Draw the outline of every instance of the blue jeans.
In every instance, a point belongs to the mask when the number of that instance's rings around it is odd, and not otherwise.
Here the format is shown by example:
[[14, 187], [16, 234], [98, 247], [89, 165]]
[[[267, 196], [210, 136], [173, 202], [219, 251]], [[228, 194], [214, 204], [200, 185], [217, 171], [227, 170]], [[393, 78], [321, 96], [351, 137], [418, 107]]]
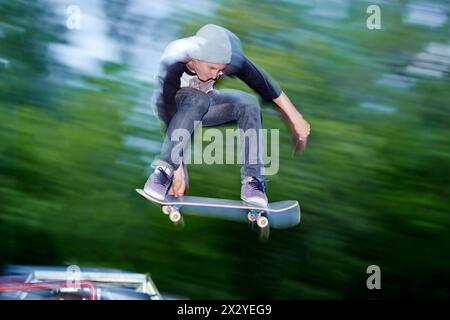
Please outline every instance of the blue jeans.
[[[168, 125], [161, 153], [152, 163], [153, 168], [159, 165], [169, 166], [172, 170], [176, 170], [181, 163], [175, 163], [172, 158], [172, 151], [176, 145], [178, 149], [184, 150], [189, 141], [171, 141], [172, 133], [177, 129], [185, 129], [192, 135], [195, 129], [193, 124], [197, 121], [201, 121], [203, 127], [209, 127], [231, 122], [237, 122], [238, 128], [245, 132], [255, 131], [256, 135], [248, 135], [247, 137], [240, 132], [240, 140], [242, 149], [241, 153], [243, 161], [243, 166], [241, 170], [241, 178], [248, 176], [254, 176], [263, 181], [265, 181], [264, 173], [262, 139], [262, 118], [261, 111], [258, 100], [252, 95], [238, 90], [225, 89], [220, 91], [216, 90], [211, 91], [207, 94], [195, 89], [189, 88], [181, 88], [177, 93], [175, 97], [175, 112]], [[247, 131], [249, 128], [254, 130]]]

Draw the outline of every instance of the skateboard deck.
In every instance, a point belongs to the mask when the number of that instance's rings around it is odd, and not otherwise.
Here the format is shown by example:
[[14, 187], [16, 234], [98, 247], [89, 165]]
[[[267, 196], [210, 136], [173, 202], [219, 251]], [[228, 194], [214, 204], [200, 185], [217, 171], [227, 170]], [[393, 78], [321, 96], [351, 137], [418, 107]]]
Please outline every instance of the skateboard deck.
[[[300, 223], [301, 216], [299, 203], [294, 200], [289, 200], [269, 203], [267, 207], [262, 207], [253, 205], [240, 200], [234, 200], [213, 198], [189, 196], [174, 197], [169, 195], [162, 201], [154, 198], [147, 194], [141, 189], [136, 189], [137, 193], [148, 200], [162, 207], [164, 213], [169, 215], [170, 219], [174, 222], [178, 222], [178, 218], [182, 219], [182, 214], [188, 214], [200, 216], [217, 218], [241, 222], [256, 222], [260, 228], [265, 228], [269, 226], [275, 228], [287, 228], [292, 227]], [[175, 215], [175, 219], [171, 218]], [[265, 217], [266, 219], [260, 218]]]

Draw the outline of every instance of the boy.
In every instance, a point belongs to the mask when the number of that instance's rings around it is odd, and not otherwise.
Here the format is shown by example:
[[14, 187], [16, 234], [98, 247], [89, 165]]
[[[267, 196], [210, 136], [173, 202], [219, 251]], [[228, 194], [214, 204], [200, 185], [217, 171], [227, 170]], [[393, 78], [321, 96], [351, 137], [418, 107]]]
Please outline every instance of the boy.
[[186, 188], [185, 169], [182, 159], [182, 152], [176, 156], [172, 155], [174, 150], [184, 150], [188, 141], [172, 141], [171, 137], [175, 130], [183, 129], [190, 134], [194, 132], [196, 123], [201, 120], [202, 126], [215, 126], [232, 121], [236, 122], [241, 131], [254, 130], [257, 140], [245, 144], [245, 137], [240, 136], [244, 163], [241, 172], [241, 199], [247, 202], [265, 207], [268, 203], [263, 169], [261, 130], [261, 110], [257, 99], [250, 94], [237, 90], [214, 90], [213, 85], [221, 76], [237, 76], [260, 95], [265, 101], [273, 101], [284, 113], [293, 133], [296, 145], [304, 145], [310, 132], [310, 127], [276, 83], [244, 56], [239, 39], [230, 31], [217, 25], [209, 24], [199, 29], [195, 36], [177, 40], [169, 44], [162, 57], [159, 78], [159, 87], [155, 94], [157, 113], [166, 126], [167, 130], [161, 153], [152, 163], [155, 170], [148, 179], [144, 187], [144, 192], [162, 201], [166, 194], [182, 197]]

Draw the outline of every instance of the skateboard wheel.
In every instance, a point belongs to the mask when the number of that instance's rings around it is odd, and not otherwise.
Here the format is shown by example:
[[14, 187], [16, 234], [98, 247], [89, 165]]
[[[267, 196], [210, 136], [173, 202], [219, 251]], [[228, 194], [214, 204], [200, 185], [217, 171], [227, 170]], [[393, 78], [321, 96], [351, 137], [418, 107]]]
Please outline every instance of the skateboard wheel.
[[172, 222], [177, 223], [181, 220], [182, 217], [179, 211], [177, 210], [173, 210], [171, 213], [170, 211], [169, 218]]
[[170, 208], [167, 206], [162, 206], [162, 211], [165, 215], [169, 215], [170, 211]]
[[247, 215], [248, 221], [250, 222], [254, 222], [258, 219], [257, 218], [256, 214], [255, 214], [251, 212], [250, 211]]
[[257, 225], [261, 228], [266, 228], [269, 224], [269, 222], [267, 218], [262, 216], [257, 219]]

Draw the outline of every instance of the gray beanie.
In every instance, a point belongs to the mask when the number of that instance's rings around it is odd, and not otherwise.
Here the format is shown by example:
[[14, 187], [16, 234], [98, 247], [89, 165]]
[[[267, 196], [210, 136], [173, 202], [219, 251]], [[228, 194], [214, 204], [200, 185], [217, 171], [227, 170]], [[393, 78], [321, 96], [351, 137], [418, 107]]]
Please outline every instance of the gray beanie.
[[230, 38], [230, 34], [231, 32], [224, 28], [213, 24], [207, 24], [198, 30], [195, 37], [196, 44], [190, 53], [190, 58], [216, 64], [228, 64], [231, 62], [232, 52], [232, 46]]

